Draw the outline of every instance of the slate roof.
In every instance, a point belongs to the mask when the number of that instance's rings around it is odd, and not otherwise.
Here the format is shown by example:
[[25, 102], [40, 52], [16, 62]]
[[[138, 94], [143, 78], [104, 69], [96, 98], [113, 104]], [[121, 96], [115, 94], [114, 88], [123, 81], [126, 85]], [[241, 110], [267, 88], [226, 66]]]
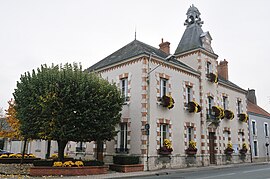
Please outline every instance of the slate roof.
[[182, 37], [174, 54], [176, 55], [184, 52], [198, 48], [203, 48], [200, 36], [204, 33], [202, 29], [199, 25], [195, 23], [187, 27]]
[[[117, 63], [122, 62], [131, 58], [134, 57], [144, 54], [148, 55], [151, 54], [154, 56], [158, 57], [161, 59], [165, 60], [165, 58], [170, 56], [159, 49], [156, 48], [144, 43], [137, 40], [134, 40], [128, 44], [118, 50], [92, 66], [85, 70], [88, 71], [93, 71], [112, 65]], [[169, 62], [171, 63], [180, 66], [196, 73], [198, 73], [197, 71], [183, 63], [177, 60], [174, 59]]]
[[247, 109], [248, 113], [254, 113], [252, 114], [263, 116], [267, 118], [270, 118], [270, 114], [266, 111], [257, 105], [253, 103], [248, 100], [247, 101]]
[[232, 87], [238, 89], [242, 91], [247, 91], [243, 89], [237, 85], [230, 81], [225, 79], [220, 76], [218, 76], [218, 78], [219, 82], [223, 83]]

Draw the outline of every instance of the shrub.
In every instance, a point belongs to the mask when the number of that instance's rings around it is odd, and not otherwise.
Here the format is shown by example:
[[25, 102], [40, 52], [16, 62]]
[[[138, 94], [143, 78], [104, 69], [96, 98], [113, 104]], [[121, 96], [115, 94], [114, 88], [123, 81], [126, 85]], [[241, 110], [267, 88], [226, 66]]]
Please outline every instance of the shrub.
[[49, 159], [46, 159], [42, 160], [34, 160], [33, 163], [34, 166], [53, 166], [54, 162], [55, 161], [51, 159], [47, 160]]
[[139, 164], [140, 163], [139, 158], [139, 156], [135, 156], [123, 155], [117, 155], [113, 157], [113, 162], [114, 164], [125, 165]]
[[86, 166], [103, 166], [104, 164], [104, 162], [103, 161], [93, 160], [86, 160], [88, 161], [83, 161], [85, 167]]

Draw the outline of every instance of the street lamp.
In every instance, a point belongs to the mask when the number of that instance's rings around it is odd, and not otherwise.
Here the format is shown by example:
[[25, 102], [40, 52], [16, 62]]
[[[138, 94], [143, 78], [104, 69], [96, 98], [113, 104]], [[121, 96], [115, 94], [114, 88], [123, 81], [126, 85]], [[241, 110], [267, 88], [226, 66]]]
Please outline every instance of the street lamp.
[[[150, 74], [159, 67], [163, 64], [164, 63], [162, 63], [158, 65], [154, 68], [151, 71], [150, 68], [150, 62], [152, 58], [152, 54], [150, 54], [149, 57], [148, 61], [147, 78], [147, 124], [145, 124], [145, 128], [147, 137], [147, 152], [146, 150], [147, 159], [146, 157], [147, 161], [146, 159], [147, 167], [147, 171], [149, 171], [149, 143], [150, 127]], [[164, 59], [166, 60], [164, 61], [168, 61], [167, 62], [176, 57], [174, 55], [170, 55]]]

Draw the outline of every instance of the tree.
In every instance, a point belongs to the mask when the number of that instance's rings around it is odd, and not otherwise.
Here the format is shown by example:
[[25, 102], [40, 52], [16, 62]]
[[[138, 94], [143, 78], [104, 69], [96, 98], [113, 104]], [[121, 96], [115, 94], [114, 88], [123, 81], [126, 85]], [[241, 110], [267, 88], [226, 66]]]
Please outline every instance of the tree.
[[114, 85], [92, 73], [84, 72], [78, 64], [74, 63], [73, 65], [69, 64], [62, 66], [60, 65], [48, 67], [43, 65], [35, 71], [28, 72], [21, 76], [14, 93], [16, 104], [17, 117], [21, 124], [21, 134], [25, 137], [33, 139], [41, 139], [56, 140], [58, 143], [58, 155], [60, 160], [63, 160], [65, 147], [68, 141], [73, 141], [78, 142], [83, 141], [87, 142], [101, 140], [111, 140], [116, 134], [115, 127], [120, 121], [123, 100], [117, 87]]
[[9, 106], [7, 110], [6, 111], [6, 117], [3, 123], [5, 123], [5, 127], [0, 130], [0, 136], [6, 138], [17, 139], [21, 139], [20, 130], [20, 125], [19, 121], [16, 117], [15, 103], [14, 100], [10, 99], [12, 100], [8, 101]]

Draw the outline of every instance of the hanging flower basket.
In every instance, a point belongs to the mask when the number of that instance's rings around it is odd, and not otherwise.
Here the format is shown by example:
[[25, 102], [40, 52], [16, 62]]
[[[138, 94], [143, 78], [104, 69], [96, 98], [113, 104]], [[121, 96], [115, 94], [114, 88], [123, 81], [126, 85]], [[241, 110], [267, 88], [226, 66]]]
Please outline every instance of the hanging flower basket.
[[161, 99], [161, 104], [164, 108], [165, 107], [169, 109], [172, 109], [174, 107], [174, 103], [175, 103], [173, 98], [170, 96], [164, 95]]
[[191, 113], [197, 113], [201, 112], [201, 106], [197, 103], [194, 101], [192, 101], [188, 103], [184, 106], [186, 106], [188, 111]]
[[224, 112], [226, 120], [227, 119], [232, 120], [234, 117], [234, 113], [230, 110], [225, 110]]
[[213, 105], [212, 110], [214, 117], [218, 118], [219, 119], [223, 119], [225, 116], [224, 110], [222, 108], [218, 106], [214, 106]]
[[213, 73], [210, 73], [206, 75], [206, 76], [210, 82], [217, 83], [218, 83], [218, 75]]
[[247, 123], [248, 119], [248, 115], [244, 113], [240, 113], [242, 114], [238, 114], [238, 117], [240, 121], [245, 122]]

